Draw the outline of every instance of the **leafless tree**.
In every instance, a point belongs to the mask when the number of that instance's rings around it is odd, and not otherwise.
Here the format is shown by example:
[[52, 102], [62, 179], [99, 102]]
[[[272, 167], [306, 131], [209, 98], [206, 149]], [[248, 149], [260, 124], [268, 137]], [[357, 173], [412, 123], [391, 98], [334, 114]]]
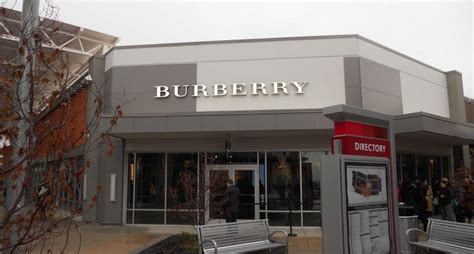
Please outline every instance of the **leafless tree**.
[[[28, 29], [21, 25], [16, 31], [0, 29], [0, 36], [18, 35], [20, 42], [12, 46], [10, 41], [0, 39], [0, 47], [16, 47], [12, 55], [0, 54], [0, 139], [3, 140], [0, 150], [2, 164], [0, 206], [0, 253], [15, 252], [27, 253], [35, 249], [47, 252], [51, 246], [44, 246], [45, 241], [61, 236], [69, 237], [69, 230], [78, 228], [73, 219], [94, 206], [97, 197], [92, 198], [87, 204], [80, 204], [81, 187], [84, 174], [89, 167], [88, 154], [96, 148], [99, 142], [106, 142], [109, 146], [109, 155], [113, 148], [109, 135], [111, 130], [122, 113], [120, 105], [112, 109], [114, 116], [103, 130], [98, 128], [101, 114], [105, 109], [102, 85], [85, 79], [72, 83], [71, 65], [67, 54], [50, 43], [50, 38], [62, 36], [61, 32], [62, 23], [55, 21], [59, 10], [46, 1], [46, 8], [41, 12], [42, 17], [38, 19], [34, 16], [22, 18], [30, 25]], [[0, 18], [4, 24], [10, 21], [10, 9], [0, 8]], [[68, 241], [64, 241], [64, 250]]]
[[227, 171], [210, 171], [209, 176], [203, 173], [197, 176], [195, 172], [190, 172], [186, 170], [181, 170], [177, 181], [174, 186], [168, 186], [168, 209], [175, 212], [176, 216], [185, 223], [192, 225], [199, 225], [206, 224], [206, 213], [210, 214], [209, 218], [219, 218], [223, 216], [222, 213], [221, 200], [226, 181], [228, 178]]

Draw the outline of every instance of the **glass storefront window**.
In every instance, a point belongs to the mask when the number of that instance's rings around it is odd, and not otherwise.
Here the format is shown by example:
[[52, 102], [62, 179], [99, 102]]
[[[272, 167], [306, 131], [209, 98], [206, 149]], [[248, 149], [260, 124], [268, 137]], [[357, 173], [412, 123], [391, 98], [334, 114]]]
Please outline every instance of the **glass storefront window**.
[[[289, 226], [289, 212], [268, 212], [268, 218], [270, 227], [271, 226]], [[293, 212], [291, 217], [293, 226], [301, 226], [301, 215], [300, 211], [295, 211], [297, 212]]]
[[441, 158], [442, 170], [442, 176], [448, 178], [449, 176], [449, 172], [450, 166], [449, 161], [449, 157], [443, 157]]
[[438, 156], [430, 156], [430, 162], [429, 160], [430, 170], [430, 178], [432, 179], [427, 179], [429, 182], [429, 184], [434, 184], [437, 180], [441, 179], [442, 172], [441, 171], [441, 164], [440, 157]]
[[[266, 176], [265, 171], [265, 154], [264, 152], [260, 152], [259, 155], [259, 193], [260, 197], [259, 201], [260, 205], [260, 210], [263, 211], [266, 209], [265, 190]], [[264, 218], [266, 217], [262, 217], [260, 218]]]
[[132, 152], [128, 157], [128, 182], [127, 180], [128, 187], [127, 204], [127, 208], [133, 208], [133, 196], [134, 188], [135, 168], [134, 155]]
[[405, 181], [409, 181], [413, 180], [416, 176], [416, 166], [415, 155], [413, 154], [401, 154], [401, 169], [404, 182]]
[[[320, 159], [327, 151], [274, 151], [270, 152], [237, 152], [231, 153], [228, 160], [220, 160], [225, 153], [170, 153], [166, 154], [158, 153], [132, 153], [128, 155], [128, 189], [126, 222], [138, 224], [192, 224], [203, 223], [207, 215], [205, 209], [198, 211], [198, 202], [203, 202], [206, 198], [199, 199], [199, 192], [206, 193], [205, 187], [206, 165], [219, 164], [254, 165], [255, 171], [251, 171], [247, 169], [235, 170], [235, 181], [243, 195], [248, 194], [251, 200], [241, 200], [242, 204], [252, 204], [254, 199], [260, 203], [257, 210], [247, 210], [248, 214], [240, 214], [239, 218], [254, 218], [257, 211], [261, 219], [268, 218], [272, 226], [288, 226], [290, 204], [292, 204], [292, 222], [294, 226], [321, 226], [321, 220], [320, 211], [321, 207], [320, 196], [321, 170]], [[254, 183], [252, 188], [245, 188], [244, 180]], [[258, 199], [253, 192], [246, 193], [246, 189], [258, 191]], [[200, 207], [210, 207], [203, 203]]]
[[453, 163], [454, 169], [457, 169], [461, 167], [464, 163], [463, 154], [463, 150], [462, 146], [457, 145], [459, 146], [454, 146], [452, 147], [453, 159]]
[[416, 165], [417, 173], [416, 177], [420, 178], [424, 180], [428, 180], [429, 182], [429, 173], [430, 163], [429, 156], [425, 155], [417, 155], [416, 158]]
[[[420, 154], [399, 153], [397, 156], [397, 176], [398, 180], [403, 179], [403, 181], [413, 181], [417, 178], [421, 178], [427, 180], [429, 184], [433, 185], [437, 182], [443, 177], [448, 177], [449, 173], [449, 156], [426, 155]], [[400, 180], [398, 183], [400, 184]]]
[[198, 188], [197, 169], [198, 153], [169, 153], [167, 159], [167, 224], [192, 224], [196, 222], [197, 216], [197, 192]]
[[402, 176], [401, 161], [401, 155], [402, 154], [398, 153], [396, 155], [396, 161], [397, 177], [397, 184], [401, 184], [403, 180]]
[[267, 189], [268, 198], [267, 196], [268, 208], [270, 210], [282, 210], [289, 211], [289, 204], [292, 203], [295, 210], [299, 210], [300, 192], [300, 175], [299, 152], [267, 152]]
[[139, 210], [141, 211], [135, 211], [135, 218], [134, 223], [137, 224], [163, 224], [164, 222], [164, 212], [160, 211], [143, 211]]
[[128, 224], [132, 224], [133, 222], [133, 211], [129, 210], [127, 210], [126, 215], [126, 223]]
[[303, 204], [303, 210], [321, 210], [321, 196], [320, 192], [321, 174], [321, 157], [327, 152], [301, 152], [302, 168], [302, 178]]
[[136, 153], [136, 165], [135, 194], [135, 209], [164, 209], [165, 171], [165, 154], [145, 153]]
[[471, 168], [471, 179], [474, 179], [474, 145], [471, 144], [469, 147], [470, 162]]

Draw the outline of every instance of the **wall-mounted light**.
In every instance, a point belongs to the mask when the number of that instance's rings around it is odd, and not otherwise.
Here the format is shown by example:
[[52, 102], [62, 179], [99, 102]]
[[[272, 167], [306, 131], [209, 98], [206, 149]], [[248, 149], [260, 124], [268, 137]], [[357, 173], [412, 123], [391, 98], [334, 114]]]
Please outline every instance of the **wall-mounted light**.
[[86, 201], [87, 199], [87, 174], [84, 174], [83, 181], [83, 200]]
[[116, 174], [114, 173], [110, 175], [110, 200], [111, 202], [115, 202], [115, 198], [116, 182]]

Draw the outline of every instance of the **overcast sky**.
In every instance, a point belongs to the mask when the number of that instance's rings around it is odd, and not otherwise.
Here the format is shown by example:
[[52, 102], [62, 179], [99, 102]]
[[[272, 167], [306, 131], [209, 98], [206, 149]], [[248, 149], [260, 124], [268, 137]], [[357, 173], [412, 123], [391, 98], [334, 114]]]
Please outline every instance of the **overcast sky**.
[[[358, 34], [445, 71], [457, 70], [463, 73], [463, 78], [465, 95], [474, 98], [473, 62], [474, 46], [474, 5], [472, 1], [419, 2], [395, 1], [297, 2], [235, 2], [221, 1], [217, 2], [179, 1], [168, 2], [158, 1], [67, 1], [53, 0], [53, 4], [59, 7], [59, 20], [120, 37], [119, 45], [232, 39], [342, 34]], [[21, 1], [9, 0], [0, 0], [7, 2], [5, 6], [10, 7], [16, 2], [15, 9], [21, 9]]]

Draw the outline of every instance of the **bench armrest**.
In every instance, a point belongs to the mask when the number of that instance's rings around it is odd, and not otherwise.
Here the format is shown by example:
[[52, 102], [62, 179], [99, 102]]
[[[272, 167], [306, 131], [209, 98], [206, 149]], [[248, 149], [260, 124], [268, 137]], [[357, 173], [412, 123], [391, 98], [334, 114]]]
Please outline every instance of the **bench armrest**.
[[282, 231], [278, 230], [280, 231], [275, 231], [270, 234], [268, 238], [270, 241], [271, 239], [276, 233], [280, 233], [284, 235], [285, 237], [285, 245], [288, 246], [288, 236], [287, 232], [283, 231]]
[[[428, 236], [427, 233], [420, 229], [416, 228], [411, 228], [407, 230], [405, 236], [407, 240], [408, 243], [412, 242], [410, 240], [410, 235], [411, 233], [417, 231], [415, 232], [421, 233], [426, 236]], [[418, 238], [417, 236], [417, 240], [418, 242]]]
[[217, 244], [214, 240], [206, 239], [208, 240], [204, 240], [201, 244], [201, 249], [204, 250], [204, 244], [209, 242], [210, 244], [211, 242], [214, 248], [214, 254], [217, 254], [218, 253]]

